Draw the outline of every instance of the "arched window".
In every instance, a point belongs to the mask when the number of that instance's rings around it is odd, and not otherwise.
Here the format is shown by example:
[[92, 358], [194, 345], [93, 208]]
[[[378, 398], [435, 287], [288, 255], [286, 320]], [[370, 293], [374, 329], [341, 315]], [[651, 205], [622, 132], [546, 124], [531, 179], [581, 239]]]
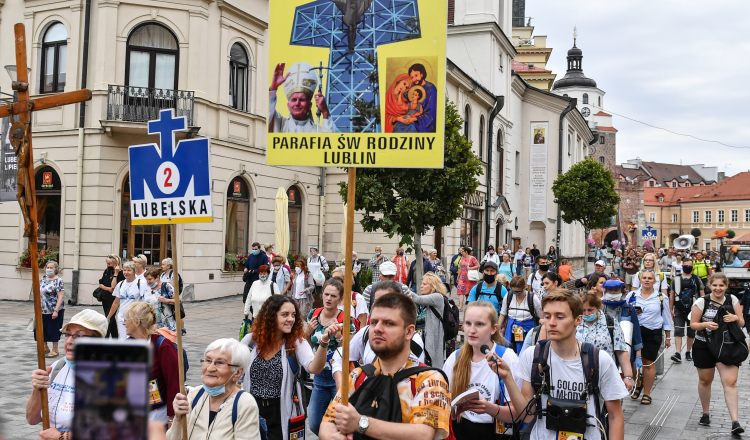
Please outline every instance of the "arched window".
[[41, 249], [46, 246], [48, 248], [59, 248], [60, 244], [61, 218], [61, 181], [55, 170], [48, 166], [40, 168], [36, 173], [35, 180], [35, 188], [37, 203], [38, 229], [38, 247]]
[[[248, 186], [243, 178], [237, 176], [230, 182], [227, 191], [225, 253], [244, 256], [248, 254], [249, 228], [248, 230], [250, 210], [250, 196]], [[225, 270], [230, 268], [226, 265]]]
[[120, 225], [121, 231], [120, 256], [123, 260], [130, 259], [137, 255], [142, 254], [147, 257], [149, 265], [158, 267], [163, 259], [172, 257], [171, 231], [169, 225], [133, 225], [131, 219], [130, 191], [129, 176], [125, 177], [121, 192], [121, 221]]
[[588, 104], [589, 102], [588, 94], [583, 93], [582, 102], [584, 104]]
[[605, 142], [605, 137], [602, 135], [600, 135], [599, 139], [599, 143], [602, 144], [606, 143]]
[[175, 90], [178, 82], [178, 68], [179, 48], [176, 38], [170, 30], [160, 24], [152, 23], [146, 23], [134, 29], [128, 38], [126, 54], [126, 85], [154, 89]]
[[470, 112], [471, 114], [470, 106], [467, 104], [465, 108], [464, 123], [464, 136], [467, 141], [471, 140], [470, 139]]
[[41, 93], [51, 93], [64, 91], [66, 80], [67, 37], [67, 31], [64, 25], [60, 22], [56, 22], [47, 29], [44, 35], [42, 45], [41, 76]]
[[239, 43], [235, 43], [231, 48], [230, 53], [230, 72], [229, 105], [234, 108], [243, 111], [247, 111], [248, 94], [249, 86], [249, 58], [246, 51]]
[[287, 190], [288, 202], [289, 230], [289, 247], [290, 253], [295, 254], [301, 253], [301, 236], [302, 214], [302, 203], [300, 190], [297, 187], [293, 186]]
[[483, 161], [483, 150], [484, 134], [484, 130], [485, 120], [484, 115], [481, 115], [480, 118], [479, 130], [478, 155], [481, 161], [482, 159]]
[[504, 140], [502, 131], [498, 130], [497, 134], [497, 138], [498, 172], [498, 180], [497, 195], [503, 195], [504, 177], [505, 162], [504, 151]]

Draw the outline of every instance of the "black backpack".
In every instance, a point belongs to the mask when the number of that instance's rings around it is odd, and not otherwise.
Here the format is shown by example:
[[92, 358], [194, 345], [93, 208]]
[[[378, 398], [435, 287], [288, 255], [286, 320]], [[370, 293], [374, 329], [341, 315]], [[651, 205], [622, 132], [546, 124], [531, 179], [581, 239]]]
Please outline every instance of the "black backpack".
[[[532, 295], [535, 295], [534, 291], [530, 292], [527, 291], [526, 296], [527, 310], [529, 311], [533, 318], [535, 326], [539, 324], [539, 317], [535, 309]], [[510, 289], [507, 294], [505, 298], [507, 302], [506, 311], [506, 317], [508, 316], [507, 312], [508, 313], [511, 307], [510, 306], [512, 302], [512, 297], [515, 296], [513, 289]]]
[[[675, 292], [675, 296], [674, 307], [686, 316], [690, 313], [695, 299], [699, 297], [699, 292], [701, 284], [700, 278], [696, 275], [692, 274], [689, 280], [690, 286], [686, 285], [686, 280], [680, 276], [680, 292]], [[673, 291], [675, 286], [675, 281], [673, 281]]]
[[[496, 298], [498, 305], [501, 306], [502, 304], [502, 285], [497, 281], [494, 291], [494, 295]], [[476, 289], [476, 299], [479, 300], [481, 296], [488, 296], [490, 295], [482, 291], [484, 284], [483, 280], [477, 284]]]
[[460, 318], [459, 311], [453, 300], [443, 295], [444, 307], [442, 318], [434, 307], [430, 306], [432, 313], [441, 321], [444, 331], [444, 341], [449, 341], [454, 339], [458, 335]]
[[[383, 374], [375, 375], [376, 368], [372, 363], [361, 367], [362, 372], [358, 377], [355, 383], [355, 390], [349, 399], [349, 403], [361, 414], [382, 421], [397, 423], [402, 423], [402, 412], [400, 398], [397, 384], [407, 378], [424, 372], [433, 370], [441, 373], [447, 384], [449, 383], [445, 374], [442, 370], [422, 365], [401, 370], [393, 376]], [[368, 440], [372, 438], [354, 431], [353, 436], [355, 440]], [[412, 390], [416, 394], [415, 379], [412, 379]]]
[[[726, 365], [737, 365], [746, 360], [749, 353], [748, 346], [745, 340], [745, 336], [737, 322], [724, 322], [724, 316], [729, 313], [734, 314], [731, 294], [726, 294], [724, 303], [718, 310], [714, 318], [713, 322], [719, 325], [718, 329], [710, 333], [706, 332], [706, 342], [713, 356], [720, 362]], [[709, 306], [705, 305], [704, 310]]]

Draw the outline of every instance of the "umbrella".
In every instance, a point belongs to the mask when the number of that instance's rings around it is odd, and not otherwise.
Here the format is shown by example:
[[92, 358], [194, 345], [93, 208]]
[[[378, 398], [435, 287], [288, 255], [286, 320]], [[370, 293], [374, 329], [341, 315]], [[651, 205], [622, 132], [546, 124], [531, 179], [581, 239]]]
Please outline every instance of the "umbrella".
[[345, 265], [347, 258], [351, 258], [351, 255], [346, 255], [347, 228], [347, 210], [346, 203], [343, 203], [343, 216], [341, 224], [341, 228], [340, 251], [341, 252], [340, 265], [343, 266]]
[[289, 251], [289, 228], [288, 205], [288, 197], [284, 188], [280, 187], [278, 189], [275, 201], [275, 242], [274, 244], [277, 254], [286, 256]]

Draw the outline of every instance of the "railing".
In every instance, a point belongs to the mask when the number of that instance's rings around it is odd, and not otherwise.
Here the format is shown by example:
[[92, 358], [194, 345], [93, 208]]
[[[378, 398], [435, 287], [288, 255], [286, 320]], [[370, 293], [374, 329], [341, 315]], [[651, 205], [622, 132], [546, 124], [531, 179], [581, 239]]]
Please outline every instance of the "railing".
[[189, 126], [194, 126], [194, 92], [190, 91], [160, 89], [128, 86], [108, 85], [107, 121], [145, 122], [159, 118], [159, 111], [165, 109], [175, 109], [176, 116], [185, 116]]

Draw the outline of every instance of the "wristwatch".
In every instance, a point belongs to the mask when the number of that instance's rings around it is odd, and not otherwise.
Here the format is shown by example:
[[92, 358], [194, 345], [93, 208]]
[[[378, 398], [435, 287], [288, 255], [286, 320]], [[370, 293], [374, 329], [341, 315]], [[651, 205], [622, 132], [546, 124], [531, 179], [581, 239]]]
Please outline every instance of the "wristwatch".
[[358, 431], [360, 435], [364, 435], [366, 431], [369, 427], [369, 419], [366, 415], [362, 415], [359, 421], [359, 431]]

